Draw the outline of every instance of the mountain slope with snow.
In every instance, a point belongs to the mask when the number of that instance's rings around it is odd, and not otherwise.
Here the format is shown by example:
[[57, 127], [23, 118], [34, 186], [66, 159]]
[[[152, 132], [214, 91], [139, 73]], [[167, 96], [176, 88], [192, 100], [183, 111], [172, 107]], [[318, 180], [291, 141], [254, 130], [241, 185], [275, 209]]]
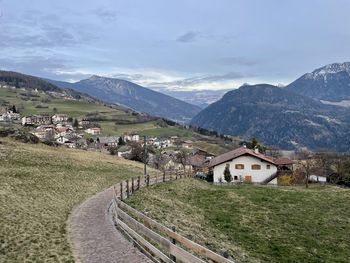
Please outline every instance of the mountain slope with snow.
[[327, 101], [335, 101], [350, 100], [350, 62], [346, 62], [344, 63], [333, 63], [317, 69], [310, 73], [305, 74], [287, 86], [286, 89], [305, 96], [315, 99]]

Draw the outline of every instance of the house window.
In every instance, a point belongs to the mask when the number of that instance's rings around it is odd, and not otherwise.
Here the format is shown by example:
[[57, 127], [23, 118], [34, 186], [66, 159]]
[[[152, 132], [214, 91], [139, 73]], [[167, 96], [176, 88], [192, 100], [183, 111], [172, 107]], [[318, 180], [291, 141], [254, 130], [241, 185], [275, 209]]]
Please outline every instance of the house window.
[[271, 168], [271, 165], [266, 165], [266, 168], [269, 169]]
[[260, 170], [261, 169], [261, 165], [255, 164], [254, 163], [251, 167], [252, 170]]
[[234, 181], [237, 181], [238, 180], [238, 176], [234, 176], [233, 180], [234, 178]]
[[239, 170], [244, 169], [244, 164], [236, 164], [235, 167], [235, 169], [241, 169]]

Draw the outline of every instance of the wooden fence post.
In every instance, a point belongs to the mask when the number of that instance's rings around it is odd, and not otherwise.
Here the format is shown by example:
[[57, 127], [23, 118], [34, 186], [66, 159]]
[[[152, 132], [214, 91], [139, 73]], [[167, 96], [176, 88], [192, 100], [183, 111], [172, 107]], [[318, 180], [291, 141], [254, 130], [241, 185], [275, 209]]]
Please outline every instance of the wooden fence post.
[[140, 188], [140, 176], [138, 176], [137, 183], [137, 190], [141, 189]]
[[178, 178], [178, 171], [176, 169], [176, 175], [175, 180], [179, 179]]
[[123, 182], [121, 182], [120, 185], [120, 199], [123, 200]]
[[134, 178], [132, 176], [132, 189], [131, 194], [135, 193], [134, 192]]
[[165, 182], [165, 171], [163, 171], [163, 182]]
[[129, 180], [126, 180], [126, 185], [127, 183], [126, 188], [126, 198], [129, 198]]
[[[175, 263], [176, 261], [176, 257], [172, 255], [170, 255], [170, 259], [174, 261]], [[170, 238], [171, 242], [174, 244], [176, 244], [176, 240], [172, 238]], [[174, 226], [172, 226], [172, 231], [175, 232], [176, 232], [176, 227]]]
[[148, 173], [147, 175], [147, 186], [149, 186], [150, 181], [150, 177]]

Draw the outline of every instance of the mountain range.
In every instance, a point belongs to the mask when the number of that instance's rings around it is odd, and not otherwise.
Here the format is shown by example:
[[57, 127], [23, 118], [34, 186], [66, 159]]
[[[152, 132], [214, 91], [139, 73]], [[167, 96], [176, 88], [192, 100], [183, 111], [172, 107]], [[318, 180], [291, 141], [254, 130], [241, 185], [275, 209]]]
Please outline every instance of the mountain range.
[[249, 138], [256, 137], [265, 144], [278, 146], [285, 149], [293, 149], [301, 147], [307, 147], [311, 149], [329, 149], [341, 151], [350, 151], [350, 108], [325, 104], [324, 101], [336, 101], [350, 99], [349, 63], [340, 63], [326, 66], [304, 75], [286, 87], [282, 88], [266, 84], [252, 85], [245, 85], [236, 90], [232, 90], [224, 95], [222, 99], [208, 106], [192, 119], [191, 124], [200, 127], [217, 131], [221, 133]]
[[329, 105], [325, 105], [320, 102], [274, 86], [266, 84], [261, 85], [243, 86], [239, 89], [228, 92], [221, 100], [211, 105], [193, 118], [191, 124], [208, 129], [215, 130], [223, 134], [241, 135], [248, 138], [255, 137], [266, 144], [278, 146], [287, 149], [291, 149], [306, 146], [312, 149], [336, 149], [346, 151], [350, 150], [350, 112], [344, 108]]
[[23, 87], [53, 92], [62, 92], [74, 97], [103, 101], [127, 107], [137, 111], [174, 120], [183, 123], [191, 121], [192, 125], [217, 131], [223, 134], [238, 136], [246, 138], [256, 137], [265, 144], [278, 146], [285, 149], [293, 149], [303, 147], [307, 147], [311, 149], [331, 149], [341, 151], [350, 151], [350, 108], [346, 107], [350, 101], [350, 63], [333, 63], [305, 74], [284, 88], [266, 84], [252, 85], [244, 85], [238, 89], [227, 92], [222, 98], [201, 110], [200, 106], [204, 107], [223, 94], [213, 91], [169, 92], [169, 94], [191, 102], [189, 103], [162, 93], [141, 86], [125, 80], [95, 76], [73, 83], [51, 80], [47, 80], [15, 72], [0, 71], [0, 82], [4, 82], [19, 88]]
[[333, 63], [317, 69], [310, 73], [305, 74], [287, 86], [286, 89], [302, 95], [307, 96], [311, 98], [316, 99], [327, 101], [335, 101], [350, 100], [350, 62], [346, 62], [344, 63]]
[[85, 93], [107, 102], [122, 105], [137, 111], [147, 113], [154, 116], [167, 118], [181, 123], [188, 122], [202, 109], [199, 106], [193, 105], [183, 101], [164, 94], [138, 85], [129, 81], [119, 79], [102, 77], [95, 75], [91, 77], [74, 83], [63, 82], [61, 81], [47, 80], [51, 83], [59, 87], [72, 89], [81, 92]]

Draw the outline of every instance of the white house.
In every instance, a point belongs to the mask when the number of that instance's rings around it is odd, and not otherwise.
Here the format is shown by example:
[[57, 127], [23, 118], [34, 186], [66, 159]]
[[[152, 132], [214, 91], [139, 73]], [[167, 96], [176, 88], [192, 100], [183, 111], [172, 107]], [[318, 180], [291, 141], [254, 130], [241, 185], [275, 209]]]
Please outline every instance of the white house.
[[89, 128], [85, 130], [86, 133], [94, 135], [98, 135], [101, 134], [101, 129], [97, 127], [93, 128]]
[[310, 175], [309, 180], [309, 181], [313, 182], [326, 183], [327, 181], [327, 177], [325, 176], [314, 175]]
[[66, 123], [68, 120], [68, 116], [65, 114], [56, 114], [52, 116], [52, 121], [54, 124], [61, 123]]
[[235, 150], [226, 153], [221, 155], [214, 158], [210, 161], [209, 166], [213, 169], [214, 175], [214, 183], [225, 182], [224, 175], [224, 171], [227, 166], [230, 170], [232, 177], [234, 183], [242, 182], [253, 183], [262, 183], [277, 184], [277, 165], [272, 158], [259, 153], [260, 152], [252, 150], [242, 147]]
[[125, 134], [123, 140], [126, 141], [138, 142], [140, 140], [140, 136], [138, 134], [134, 133], [127, 133], [129, 134]]

